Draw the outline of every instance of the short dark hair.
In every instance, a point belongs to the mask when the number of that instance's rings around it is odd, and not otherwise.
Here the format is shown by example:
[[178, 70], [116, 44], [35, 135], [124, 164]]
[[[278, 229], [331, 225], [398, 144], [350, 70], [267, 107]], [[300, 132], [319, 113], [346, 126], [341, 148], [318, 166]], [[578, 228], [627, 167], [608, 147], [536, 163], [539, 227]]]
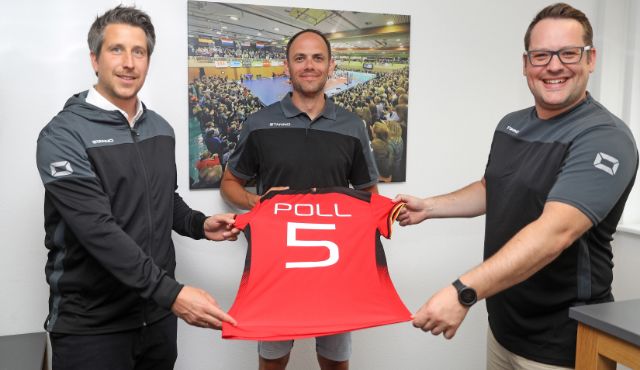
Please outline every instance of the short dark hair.
[[121, 5], [109, 10], [102, 15], [98, 16], [90, 28], [88, 35], [88, 43], [90, 51], [98, 57], [99, 57], [104, 38], [104, 31], [107, 26], [111, 24], [126, 24], [132, 26], [141, 28], [145, 32], [147, 45], [148, 56], [150, 57], [153, 51], [155, 45], [156, 39], [154, 27], [148, 14], [132, 6], [131, 7]]
[[286, 56], [287, 60], [289, 60], [290, 50], [291, 46], [296, 38], [302, 34], [307, 33], [313, 33], [321, 37], [325, 43], [327, 47], [329, 60], [330, 60], [332, 55], [330, 43], [326, 36], [319, 31], [314, 29], [306, 29], [297, 33], [288, 41], [286, 49]]
[[550, 5], [541, 10], [530, 23], [524, 38], [525, 50], [528, 51], [529, 49], [531, 34], [532, 30], [537, 23], [546, 18], [565, 19], [571, 19], [575, 20], [581, 24], [583, 28], [583, 41], [586, 45], [593, 46], [593, 30], [589, 20], [583, 12], [565, 3], [555, 3], [557, 4]]

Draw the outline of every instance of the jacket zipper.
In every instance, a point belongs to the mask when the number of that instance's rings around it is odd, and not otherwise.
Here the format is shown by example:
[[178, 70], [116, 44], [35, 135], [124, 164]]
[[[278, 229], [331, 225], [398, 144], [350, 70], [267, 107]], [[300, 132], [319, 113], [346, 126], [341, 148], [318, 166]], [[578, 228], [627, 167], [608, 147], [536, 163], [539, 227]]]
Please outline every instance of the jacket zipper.
[[[145, 186], [145, 201], [147, 210], [148, 230], [149, 235], [148, 238], [149, 242], [152, 242], [153, 235], [152, 231], [153, 229], [152, 216], [150, 196], [150, 191], [149, 180], [147, 170], [141, 153], [139, 147], [139, 142], [138, 140], [139, 134], [134, 127], [129, 126], [131, 135], [133, 142], [142, 170]], [[143, 326], [147, 326], [147, 303], [145, 302], [143, 309]], [[151, 256], [152, 255], [150, 250], [145, 251]], [[148, 245], [146, 249], [150, 248]]]

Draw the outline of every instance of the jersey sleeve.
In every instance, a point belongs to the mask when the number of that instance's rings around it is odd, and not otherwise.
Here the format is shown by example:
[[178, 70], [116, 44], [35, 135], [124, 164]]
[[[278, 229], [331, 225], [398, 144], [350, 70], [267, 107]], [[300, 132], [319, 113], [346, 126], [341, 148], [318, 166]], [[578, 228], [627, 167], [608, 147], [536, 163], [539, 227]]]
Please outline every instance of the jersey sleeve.
[[255, 139], [255, 135], [251, 135], [253, 116], [249, 116], [244, 122], [238, 140], [236, 148], [229, 158], [227, 168], [236, 176], [244, 180], [248, 180], [254, 177], [257, 173], [259, 165], [258, 147]]
[[250, 211], [236, 216], [235, 219], [234, 227], [242, 231], [244, 231], [247, 226], [251, 221], [258, 211], [259, 210], [262, 203], [260, 200]]
[[625, 132], [612, 126], [593, 128], [575, 139], [571, 146], [559, 173], [557, 179], [548, 196], [547, 201], [557, 201], [569, 204], [579, 209], [596, 225], [606, 217], [625, 191], [632, 183], [638, 167], [638, 156], [637, 149], [632, 137]]
[[371, 199], [372, 214], [377, 225], [377, 229], [380, 231], [381, 235], [388, 239], [391, 237], [393, 223], [396, 219], [400, 210], [404, 207], [405, 203], [401, 202], [394, 203], [391, 199], [377, 194], [372, 194]]

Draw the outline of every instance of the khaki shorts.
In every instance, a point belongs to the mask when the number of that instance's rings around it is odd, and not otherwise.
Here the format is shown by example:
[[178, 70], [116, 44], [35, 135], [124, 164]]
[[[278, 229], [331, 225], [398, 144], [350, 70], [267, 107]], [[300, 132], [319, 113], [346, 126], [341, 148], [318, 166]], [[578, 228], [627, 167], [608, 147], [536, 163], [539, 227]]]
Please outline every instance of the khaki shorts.
[[533, 361], [517, 355], [511, 352], [498, 343], [489, 328], [487, 332], [487, 360], [486, 369], [489, 370], [573, 370], [573, 368], [556, 366]]

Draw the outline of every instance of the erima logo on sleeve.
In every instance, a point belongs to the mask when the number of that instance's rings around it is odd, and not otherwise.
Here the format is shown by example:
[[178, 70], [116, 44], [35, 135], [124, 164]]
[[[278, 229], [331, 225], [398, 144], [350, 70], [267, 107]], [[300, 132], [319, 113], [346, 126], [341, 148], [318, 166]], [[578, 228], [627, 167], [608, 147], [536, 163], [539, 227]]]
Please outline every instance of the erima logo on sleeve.
[[71, 166], [69, 161], [57, 161], [59, 162], [54, 162], [50, 164], [51, 175], [54, 177], [59, 177], [69, 175], [73, 173], [73, 170]]
[[595, 167], [607, 173], [612, 176], [615, 175], [619, 166], [619, 161], [614, 157], [602, 152], [598, 152], [596, 156], [594, 163], [593, 163]]

